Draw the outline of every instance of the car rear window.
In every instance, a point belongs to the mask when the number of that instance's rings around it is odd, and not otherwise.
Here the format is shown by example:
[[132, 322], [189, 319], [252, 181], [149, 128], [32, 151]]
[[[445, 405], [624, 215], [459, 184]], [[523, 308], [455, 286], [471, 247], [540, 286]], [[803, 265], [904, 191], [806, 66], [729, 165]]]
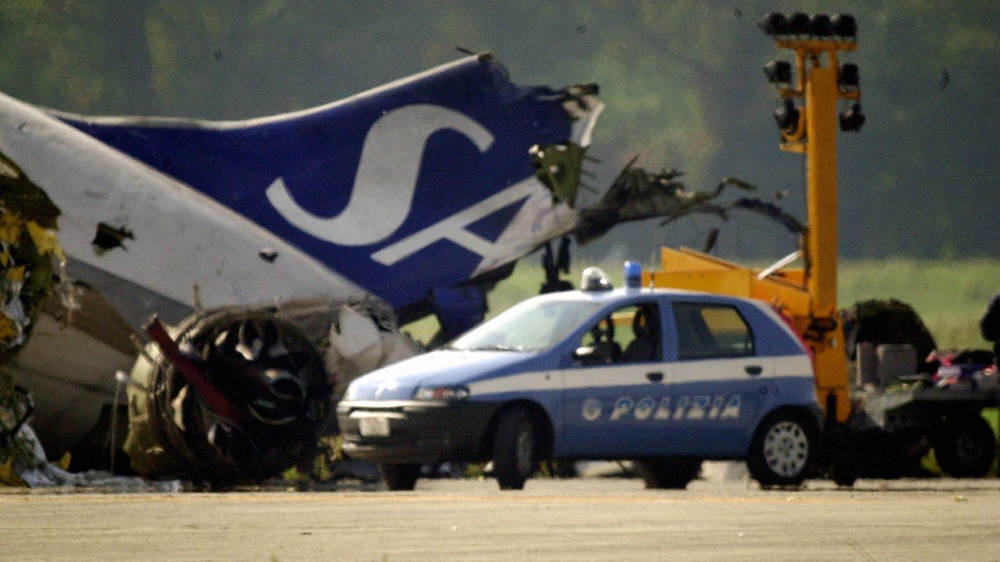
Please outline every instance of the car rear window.
[[753, 356], [755, 351], [753, 334], [746, 322], [735, 307], [723, 304], [680, 302], [672, 304], [676, 325], [680, 360]]

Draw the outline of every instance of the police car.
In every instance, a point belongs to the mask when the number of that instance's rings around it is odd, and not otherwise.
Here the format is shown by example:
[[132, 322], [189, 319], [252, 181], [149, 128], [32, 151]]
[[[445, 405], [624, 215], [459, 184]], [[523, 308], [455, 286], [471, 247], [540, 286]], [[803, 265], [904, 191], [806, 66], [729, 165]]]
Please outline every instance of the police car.
[[764, 486], [801, 484], [817, 452], [822, 418], [816, 396], [811, 361], [798, 336], [772, 308], [760, 301], [685, 291], [640, 288], [635, 265], [627, 265], [628, 288], [613, 289], [601, 270], [589, 267], [583, 274], [582, 290], [548, 294], [526, 300], [464, 334], [445, 347], [381, 369], [354, 380], [336, 409], [348, 456], [378, 463], [387, 486], [393, 490], [413, 489], [424, 463], [492, 461], [500, 489], [521, 489], [543, 459], [631, 459], [649, 488], [683, 488], [697, 476], [702, 459], [745, 459], [752, 476]]

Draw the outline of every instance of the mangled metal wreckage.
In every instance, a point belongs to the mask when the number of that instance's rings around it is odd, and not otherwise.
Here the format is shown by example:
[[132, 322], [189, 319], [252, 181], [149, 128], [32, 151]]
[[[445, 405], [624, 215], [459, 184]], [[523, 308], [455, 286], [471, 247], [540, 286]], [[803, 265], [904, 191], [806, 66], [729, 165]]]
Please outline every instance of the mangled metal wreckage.
[[[232, 483], [265, 479], [314, 454], [320, 436], [336, 432], [331, 407], [352, 377], [421, 351], [397, 326], [433, 314], [439, 318], [442, 342], [480, 321], [486, 310], [485, 292], [511, 273], [516, 260], [574, 231], [585, 241], [624, 221], [689, 212], [712, 198], [686, 194], [680, 185], [630, 167], [594, 210], [576, 208], [581, 165], [601, 106], [595, 86], [519, 88], [487, 53], [463, 59], [326, 106], [273, 117], [231, 122], [122, 117], [88, 117], [41, 109], [0, 94], [0, 152], [3, 177], [0, 268], [6, 296], [0, 322], [6, 438], [13, 448], [26, 433], [26, 387], [34, 398], [32, 423], [50, 459], [70, 450], [76, 468], [116, 465], [150, 478], [180, 478]], [[45, 460], [8, 456], [7, 469], [27, 471]], [[662, 203], [628, 211], [638, 200]], [[62, 266], [52, 281], [53, 258]]]

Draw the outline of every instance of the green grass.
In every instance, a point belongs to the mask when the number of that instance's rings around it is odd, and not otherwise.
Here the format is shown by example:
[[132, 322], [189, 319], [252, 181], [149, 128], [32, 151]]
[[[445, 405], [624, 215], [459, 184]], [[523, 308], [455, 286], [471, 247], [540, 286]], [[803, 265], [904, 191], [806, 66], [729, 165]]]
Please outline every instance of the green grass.
[[978, 325], [990, 297], [1000, 290], [1000, 259], [985, 259], [945, 261], [891, 260], [849, 262], [841, 264], [838, 294], [842, 307], [861, 300], [894, 298], [909, 304], [919, 313], [941, 349], [960, 348], [989, 348], [990, 344], [981, 338]]
[[[980, 337], [978, 324], [990, 296], [1000, 290], [1000, 259], [935, 260], [929, 261], [893, 258], [888, 260], [841, 261], [838, 295], [840, 306], [845, 307], [862, 300], [894, 298], [909, 304], [920, 314], [941, 349], [964, 348], [989, 348], [989, 344]], [[494, 315], [520, 301], [537, 295], [544, 276], [536, 256], [530, 256], [518, 264], [513, 275], [499, 284], [489, 297], [490, 316]], [[437, 328], [436, 320], [430, 318], [406, 326], [406, 330], [422, 341], [427, 341]], [[617, 286], [621, 286], [623, 275], [621, 263], [596, 263], [609, 275]], [[588, 264], [577, 264], [565, 278], [577, 285], [582, 271]]]

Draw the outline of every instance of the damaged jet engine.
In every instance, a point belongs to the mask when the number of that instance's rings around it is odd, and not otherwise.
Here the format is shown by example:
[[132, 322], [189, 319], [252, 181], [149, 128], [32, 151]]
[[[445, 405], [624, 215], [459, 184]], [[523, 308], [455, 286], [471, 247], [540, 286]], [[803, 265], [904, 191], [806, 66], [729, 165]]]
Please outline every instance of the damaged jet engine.
[[232, 307], [193, 315], [178, 326], [171, 337], [155, 318], [147, 329], [157, 345], [149, 345], [132, 370], [128, 395], [130, 432], [124, 448], [136, 470], [142, 474], [163, 477], [192, 476], [215, 482], [251, 481], [266, 478], [290, 467], [301, 455], [311, 452], [310, 444], [315, 443], [329, 418], [331, 388], [320, 354], [299, 327], [276, 316], [273, 307]]
[[352, 378], [378, 367], [416, 354], [421, 350], [398, 330], [391, 309], [374, 300], [344, 302], [321, 299], [302, 299], [265, 306], [232, 306], [196, 312], [169, 331], [155, 317], [145, 329], [153, 341], [145, 347], [129, 375], [120, 372], [118, 378], [128, 383], [129, 432], [124, 447], [134, 469], [147, 478], [178, 478], [203, 481], [223, 486], [264, 480], [289, 468], [310, 463], [317, 456], [320, 437], [337, 433], [332, 407]]

